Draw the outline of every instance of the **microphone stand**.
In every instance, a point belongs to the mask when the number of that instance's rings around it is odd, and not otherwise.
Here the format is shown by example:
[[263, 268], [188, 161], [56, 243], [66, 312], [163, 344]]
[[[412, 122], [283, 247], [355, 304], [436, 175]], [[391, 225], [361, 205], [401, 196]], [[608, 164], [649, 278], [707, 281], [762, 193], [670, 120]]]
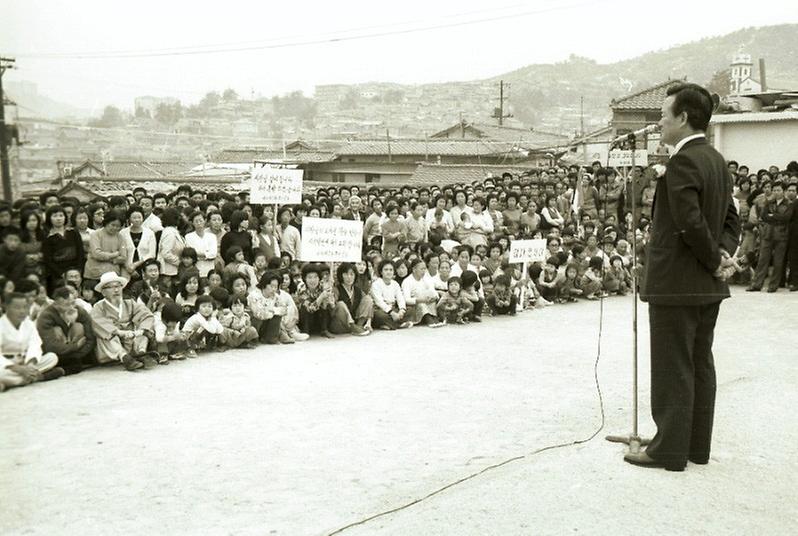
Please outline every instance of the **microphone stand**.
[[626, 436], [612, 435], [605, 436], [607, 441], [627, 444], [631, 453], [639, 453], [641, 447], [650, 443], [650, 439], [643, 439], [639, 436], [638, 427], [638, 280], [637, 273], [638, 265], [637, 260], [636, 233], [639, 222], [636, 212], [636, 206], [634, 176], [634, 172], [636, 165], [635, 155], [636, 147], [636, 138], [635, 134], [629, 134], [627, 140], [631, 150], [631, 164], [629, 176], [631, 177], [627, 187], [627, 195], [631, 195], [632, 228], [634, 237], [632, 241], [632, 266], [633, 306], [632, 324], [633, 330], [633, 350], [632, 354], [633, 364], [633, 380], [632, 391], [633, 409], [632, 430], [631, 434]]

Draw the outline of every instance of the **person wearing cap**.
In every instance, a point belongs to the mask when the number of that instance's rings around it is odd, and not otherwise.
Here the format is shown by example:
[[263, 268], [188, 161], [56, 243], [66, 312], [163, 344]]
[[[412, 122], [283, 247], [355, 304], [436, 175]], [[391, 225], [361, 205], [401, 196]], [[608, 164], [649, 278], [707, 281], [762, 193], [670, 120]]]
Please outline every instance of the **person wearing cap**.
[[154, 354], [148, 354], [148, 347], [151, 339], [154, 339], [154, 318], [152, 313], [146, 306], [135, 300], [123, 298], [122, 290], [127, 283], [127, 279], [118, 275], [114, 272], [105, 272], [95, 287], [96, 292], [104, 297], [93, 306], [91, 316], [93, 329], [97, 339], [96, 352], [98, 364], [121, 362], [128, 371], [136, 370], [145, 366], [149, 368], [157, 363]]

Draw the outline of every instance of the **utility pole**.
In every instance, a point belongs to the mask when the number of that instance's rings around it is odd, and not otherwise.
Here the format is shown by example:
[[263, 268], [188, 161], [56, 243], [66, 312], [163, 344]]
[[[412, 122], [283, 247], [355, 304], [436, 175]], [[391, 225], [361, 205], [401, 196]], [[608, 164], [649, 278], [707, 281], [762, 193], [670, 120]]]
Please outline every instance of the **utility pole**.
[[[504, 89], [505, 85], [503, 80], [500, 80], [499, 95], [499, 107], [494, 108], [494, 112], [493, 117], [498, 119], [498, 125], [501, 126], [503, 125], [503, 119], [511, 117], [513, 116], [510, 114], [504, 114], [504, 102], [509, 99], [504, 94]], [[507, 85], [509, 89], [509, 84], [507, 84]]]
[[587, 165], [587, 144], [585, 139], [584, 116], [584, 97], [580, 95], [580, 139], [582, 140], [583, 156], [583, 160]]
[[12, 202], [12, 184], [8, 157], [7, 144], [10, 140], [7, 141], [7, 129], [5, 119], [5, 100], [2, 82], [2, 78], [6, 69], [14, 68], [15, 59], [12, 58], [0, 57], [0, 173], [2, 176], [2, 182], [4, 197], [5, 201]]

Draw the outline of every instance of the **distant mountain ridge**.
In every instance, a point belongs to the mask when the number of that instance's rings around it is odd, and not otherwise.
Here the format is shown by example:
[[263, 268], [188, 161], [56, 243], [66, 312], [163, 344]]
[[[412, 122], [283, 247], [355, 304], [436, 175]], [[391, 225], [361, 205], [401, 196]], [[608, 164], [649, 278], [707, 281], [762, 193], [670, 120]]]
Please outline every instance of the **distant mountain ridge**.
[[593, 122], [601, 115], [609, 116], [608, 104], [611, 100], [667, 80], [687, 77], [688, 81], [707, 84], [716, 72], [728, 69], [732, 57], [742, 46], [744, 52], [752, 57], [754, 78], [759, 79], [758, 58], [765, 58], [767, 83], [769, 88], [798, 89], [798, 24], [783, 24], [774, 26], [745, 28], [722, 36], [711, 37], [661, 50], [653, 51], [631, 59], [609, 64], [599, 64], [590, 59], [572, 55], [567, 61], [554, 64], [531, 65], [494, 77], [493, 81], [504, 80], [510, 83], [510, 103], [516, 117], [531, 125], [546, 123], [550, 116], [549, 110], [570, 110], [571, 115], [579, 107], [580, 97], [584, 97], [585, 116]]
[[[490, 116], [497, 101], [499, 79], [508, 82], [509, 108], [514, 117], [506, 122], [519, 121], [529, 127], [562, 134], [572, 134], [579, 130], [583, 112], [586, 131], [605, 125], [610, 117], [609, 104], [612, 100], [667, 80], [686, 77], [690, 81], [707, 84], [715, 74], [728, 68], [733, 55], [742, 47], [752, 57], [754, 78], [759, 79], [758, 58], [766, 59], [768, 88], [798, 89], [798, 24], [783, 24], [774, 26], [745, 28], [725, 35], [705, 38], [610, 64], [600, 64], [591, 59], [572, 55], [568, 60], [552, 64], [532, 64], [488, 79], [415, 85], [374, 82], [336, 86], [349, 89], [353, 100], [351, 108], [336, 99], [324, 101], [317, 94], [311, 105], [319, 107], [315, 117], [316, 134], [327, 134], [356, 129], [384, 133], [387, 128], [400, 135], [424, 136], [457, 123], [462, 119], [475, 122], [493, 122]], [[88, 117], [91, 112], [49, 99], [36, 91], [35, 84], [10, 82], [8, 94], [20, 104], [19, 115], [48, 118]], [[293, 134], [312, 136], [313, 130]]]

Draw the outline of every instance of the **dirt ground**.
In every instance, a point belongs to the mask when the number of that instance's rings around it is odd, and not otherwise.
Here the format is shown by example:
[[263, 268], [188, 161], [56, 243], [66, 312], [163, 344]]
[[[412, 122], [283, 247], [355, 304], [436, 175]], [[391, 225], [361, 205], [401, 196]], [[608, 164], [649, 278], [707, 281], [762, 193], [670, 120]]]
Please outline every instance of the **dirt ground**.
[[[593, 375], [600, 305], [586, 302], [524, 313], [517, 319], [487, 319], [483, 324], [376, 334], [366, 339], [344, 338], [212, 355], [132, 374], [116, 369], [89, 370], [77, 376], [6, 392], [0, 396], [0, 534], [143, 534], [322, 535], [382, 511], [394, 508], [494, 463], [556, 443], [589, 437], [601, 422]], [[716, 332], [715, 353], [719, 384], [712, 458], [707, 466], [690, 465], [684, 474], [634, 467], [622, 462], [623, 446], [603, 441], [606, 433], [625, 434], [631, 430], [631, 298], [607, 299], [599, 373], [607, 424], [597, 438], [587, 444], [544, 452], [490, 471], [406, 509], [341, 532], [347, 535], [506, 535], [639, 533], [644, 534], [794, 534], [798, 513], [798, 416], [798, 293], [752, 294], [737, 290], [723, 306]], [[650, 436], [655, 429], [649, 415], [648, 332], [646, 306], [640, 306], [641, 434]]]

